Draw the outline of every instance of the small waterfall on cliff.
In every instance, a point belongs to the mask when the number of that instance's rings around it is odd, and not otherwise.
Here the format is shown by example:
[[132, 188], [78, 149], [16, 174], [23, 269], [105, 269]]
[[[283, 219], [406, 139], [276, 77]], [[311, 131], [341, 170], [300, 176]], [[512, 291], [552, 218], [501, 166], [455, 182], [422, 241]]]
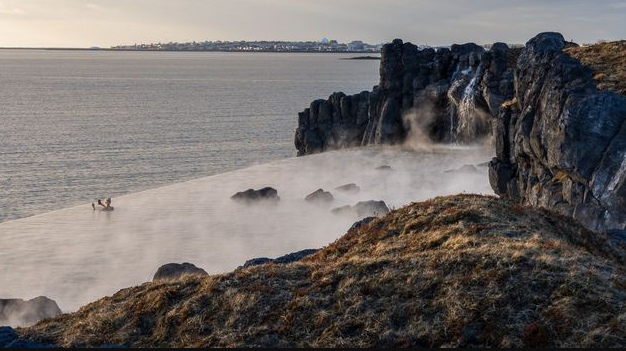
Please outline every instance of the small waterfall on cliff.
[[470, 82], [466, 87], [461, 101], [460, 102], [458, 107], [459, 119], [461, 122], [470, 120], [476, 108], [476, 91], [478, 79], [482, 73], [480, 68], [476, 70], [476, 71]]
[[482, 67], [478, 67], [474, 72], [471, 67], [463, 71], [459, 75], [457, 79], [453, 80], [448, 96], [450, 103], [448, 111], [450, 122], [450, 139], [451, 143], [455, 143], [466, 140], [471, 140], [478, 134], [482, 127], [481, 115], [478, 106], [478, 92], [480, 80], [482, 76]]
[[[453, 93], [461, 89], [462, 85], [466, 83], [466, 77], [470, 75], [472, 71], [471, 66], [464, 70], [461, 70], [458, 64], [452, 76], [452, 84], [447, 96], [451, 102], [448, 107], [449, 129], [449, 141], [453, 144], [457, 142], [457, 128], [458, 130], [457, 120], [460, 120], [461, 112], [460, 114], [461, 103], [457, 103], [457, 97], [456, 99]], [[475, 88], [477, 74], [466, 87], [463, 94], [461, 101], [469, 100], [468, 88], [473, 84]]]

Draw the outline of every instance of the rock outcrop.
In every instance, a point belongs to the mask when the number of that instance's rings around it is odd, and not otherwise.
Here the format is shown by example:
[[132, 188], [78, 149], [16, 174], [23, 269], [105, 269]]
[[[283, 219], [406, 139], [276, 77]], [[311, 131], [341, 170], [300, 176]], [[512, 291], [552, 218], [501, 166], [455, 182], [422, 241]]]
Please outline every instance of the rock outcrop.
[[276, 189], [269, 187], [267, 187], [259, 190], [249, 189], [245, 191], [237, 193], [230, 198], [236, 201], [248, 203], [253, 203], [262, 201], [277, 202], [281, 200]]
[[181, 264], [171, 263], [162, 266], [158, 269], [153, 278], [153, 281], [174, 280], [178, 279], [186, 275], [207, 276], [209, 275], [205, 270], [201, 269], [190, 263], [185, 263]]
[[511, 56], [516, 56], [517, 50], [510, 50], [506, 44], [496, 42], [489, 52], [475, 44], [454, 45], [450, 48], [420, 50], [413, 44], [396, 40], [383, 47], [380, 69], [380, 83], [372, 91], [350, 96], [336, 92], [326, 100], [316, 100], [304, 111], [299, 114], [299, 124], [296, 132], [295, 143], [300, 156], [336, 149], [374, 144], [393, 144], [402, 143], [409, 137], [438, 142], [474, 142], [492, 133], [492, 121], [498, 116], [501, 104], [513, 96], [513, 66]]
[[490, 167], [490, 181], [497, 194], [527, 205], [546, 207], [575, 218], [589, 228], [595, 230], [626, 229], [626, 96], [608, 91], [598, 91], [591, 70], [563, 51], [567, 44], [560, 33], [542, 33], [528, 42], [525, 49], [519, 58], [515, 72], [515, 100], [500, 110], [495, 130], [497, 154]]
[[61, 314], [62, 312], [56, 302], [46, 297], [37, 297], [37, 298], [27, 301], [19, 299], [0, 299], [0, 325], [17, 326], [30, 326], [44, 319], [54, 317]]
[[333, 195], [329, 192], [325, 191], [322, 189], [318, 189], [318, 190], [308, 195], [304, 200], [310, 203], [325, 204], [331, 203], [330, 202], [334, 201], [334, 199]]
[[[611, 64], [603, 65], [575, 48], [576, 44], [566, 42], [560, 33], [542, 33], [528, 42], [524, 49], [510, 49], [506, 44], [496, 43], [487, 51], [475, 44], [454, 45], [449, 49], [418, 49], [414, 45], [397, 40], [383, 47], [380, 71], [380, 83], [373, 91], [352, 96], [336, 93], [327, 100], [318, 100], [300, 115], [296, 138], [297, 154], [304, 155], [334, 149], [361, 145], [402, 143], [409, 140], [441, 142], [474, 143], [487, 136], [493, 136], [497, 156], [490, 165], [490, 181], [496, 193], [523, 204], [549, 208], [574, 218], [593, 230], [624, 230], [626, 226], [626, 96], [619, 94], [621, 84], [606, 85], [606, 77], [620, 77], [622, 59], [612, 58]], [[580, 54], [602, 74], [595, 74], [603, 85], [615, 91], [599, 91], [591, 69], [567, 52]]]
[[296, 262], [300, 261], [305, 258], [318, 252], [320, 250], [314, 249], [308, 249], [285, 255], [275, 259], [265, 258], [257, 258], [249, 260], [245, 262], [242, 268], [246, 268], [270, 263], [279, 264], [287, 264]]

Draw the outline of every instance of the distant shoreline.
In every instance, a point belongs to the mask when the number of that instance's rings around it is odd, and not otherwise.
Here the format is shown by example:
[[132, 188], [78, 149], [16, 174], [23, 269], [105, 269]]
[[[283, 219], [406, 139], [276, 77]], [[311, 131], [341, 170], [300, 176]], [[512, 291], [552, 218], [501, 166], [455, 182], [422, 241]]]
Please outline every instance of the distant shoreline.
[[[0, 47], [0, 50], [11, 50], [34, 51], [92, 51], [96, 52], [100, 51], [111, 52], [172, 52], [199, 53], [209, 53], [213, 52], [228, 53], [271, 53], [282, 54], [299, 53], [322, 54], [378, 54], [374, 52], [350, 51], [312, 51], [300, 50], [284, 51], [262, 50], [253, 51], [239, 50], [148, 50], [119, 49], [101, 48], [96, 49], [90, 48], [40, 48], [8, 47]], [[372, 59], [379, 59], [379, 57], [367, 56], [351, 58], [357, 60]]]

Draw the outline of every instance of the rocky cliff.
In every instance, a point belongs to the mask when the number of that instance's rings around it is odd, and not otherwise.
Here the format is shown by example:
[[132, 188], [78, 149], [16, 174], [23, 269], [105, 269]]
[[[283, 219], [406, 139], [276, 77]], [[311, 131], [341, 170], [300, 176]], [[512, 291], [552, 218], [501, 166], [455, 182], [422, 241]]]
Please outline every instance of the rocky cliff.
[[[607, 49], [624, 47], [622, 42], [602, 44], [588, 48], [578, 48], [577, 44], [567, 43], [559, 33], [542, 33], [529, 41], [524, 49], [513, 50], [503, 43], [494, 44], [488, 52], [474, 44], [454, 45], [449, 49], [419, 50], [414, 45], [397, 40], [383, 48], [380, 72], [380, 83], [373, 91], [351, 96], [336, 92], [327, 100], [317, 100], [300, 115], [295, 141], [299, 156], [334, 149], [374, 144], [394, 144], [412, 140], [434, 142], [474, 143], [492, 135], [496, 149], [496, 159], [491, 163], [490, 180], [496, 193], [523, 204], [546, 207], [575, 218], [593, 230], [625, 230], [626, 223], [626, 97], [621, 94], [623, 86], [618, 78], [624, 76], [624, 56]], [[593, 71], [571, 55], [577, 55], [598, 72]], [[613, 89], [600, 91], [597, 86], [597, 79], [603, 88]]]
[[383, 47], [380, 70], [380, 83], [372, 91], [350, 96], [336, 92], [326, 100], [316, 100], [304, 111], [299, 114], [299, 125], [296, 132], [295, 143], [300, 156], [336, 149], [373, 144], [394, 144], [404, 142], [408, 136], [416, 136], [435, 142], [474, 142], [492, 133], [492, 121], [498, 116], [501, 104], [513, 96], [513, 69], [518, 50], [510, 50], [506, 44], [496, 43], [489, 52], [475, 44], [454, 45], [449, 49], [431, 49], [419, 50], [415, 45], [397, 40]]
[[626, 123], [626, 96], [614, 92], [598, 90], [591, 69], [565, 52], [566, 42], [559, 33], [543, 33], [529, 41], [518, 60], [514, 79], [515, 99], [500, 111], [495, 131], [497, 156], [491, 164], [490, 179], [495, 192], [523, 204], [546, 207], [575, 218], [591, 229], [597, 230], [626, 229]]

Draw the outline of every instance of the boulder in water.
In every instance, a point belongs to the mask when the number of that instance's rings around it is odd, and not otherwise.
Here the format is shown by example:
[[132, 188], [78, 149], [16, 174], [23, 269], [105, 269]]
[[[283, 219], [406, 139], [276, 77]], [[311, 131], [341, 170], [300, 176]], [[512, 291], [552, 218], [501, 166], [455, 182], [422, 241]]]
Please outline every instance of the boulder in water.
[[159, 268], [153, 278], [153, 281], [174, 280], [178, 279], [186, 275], [208, 276], [208, 273], [202, 269], [197, 267], [190, 263], [185, 263], [181, 264], [171, 263], [172, 264], [167, 264]]
[[305, 199], [305, 201], [312, 203], [317, 203], [326, 204], [331, 202], [335, 200], [334, 199], [333, 195], [329, 192], [324, 191], [323, 189], [320, 189], [308, 195]]
[[46, 297], [37, 297], [37, 298], [27, 301], [19, 299], [0, 299], [0, 325], [5, 325], [25, 327], [33, 325], [44, 319], [51, 318], [61, 314], [62, 312], [56, 302]]
[[351, 183], [336, 188], [335, 190], [339, 191], [340, 192], [352, 194], [356, 194], [360, 192], [361, 190], [361, 188], [357, 185], [353, 183]]
[[239, 192], [231, 197], [233, 200], [242, 202], [251, 203], [264, 201], [275, 202], [279, 202], [280, 198], [276, 189], [269, 187], [267, 187], [259, 190], [249, 189], [243, 192]]

